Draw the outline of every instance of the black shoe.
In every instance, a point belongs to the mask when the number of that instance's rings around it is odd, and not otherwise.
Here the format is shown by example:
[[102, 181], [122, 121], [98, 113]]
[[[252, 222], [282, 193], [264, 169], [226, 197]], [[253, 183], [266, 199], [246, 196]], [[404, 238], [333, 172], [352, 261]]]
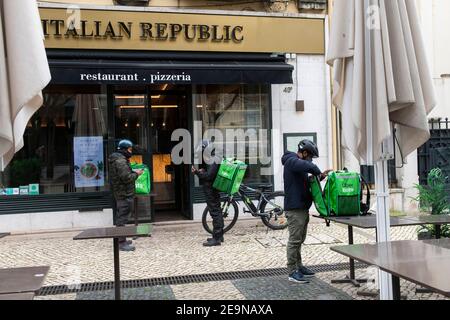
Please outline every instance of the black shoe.
[[[224, 240], [224, 238], [223, 235], [220, 239], [220, 243], [221, 241], [223, 244]], [[215, 238], [207, 238], [207, 241], [210, 241], [214, 239]]]
[[210, 247], [215, 246], [219, 246], [221, 245], [221, 241], [214, 238], [213, 238], [209, 241], [207, 241], [203, 243], [203, 246]]
[[304, 277], [309, 278], [314, 277], [315, 275], [315, 273], [309, 269], [303, 266], [298, 269], [298, 270], [300, 273], [304, 275]]

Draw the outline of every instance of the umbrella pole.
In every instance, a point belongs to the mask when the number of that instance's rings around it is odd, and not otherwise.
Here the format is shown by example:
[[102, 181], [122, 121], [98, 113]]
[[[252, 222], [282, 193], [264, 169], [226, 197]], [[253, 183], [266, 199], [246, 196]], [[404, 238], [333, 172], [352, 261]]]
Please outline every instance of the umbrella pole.
[[[368, 165], [373, 165], [374, 160], [373, 153], [374, 148], [373, 141], [373, 101], [372, 68], [373, 64], [372, 59], [372, 31], [370, 22], [372, 19], [371, 0], [364, 0], [365, 19], [365, 58], [366, 114], [366, 126], [367, 148], [366, 161]], [[382, 151], [382, 158], [376, 161], [375, 168], [375, 181], [377, 196], [377, 242], [388, 242], [390, 225], [389, 215], [389, 189], [388, 182], [387, 159], [386, 149]], [[380, 300], [393, 300], [391, 275], [379, 270], [379, 278]]]
[[[375, 169], [377, 201], [377, 213], [376, 217], [377, 221], [377, 241], [378, 243], [390, 241], [390, 211], [389, 196], [388, 173], [388, 165], [387, 158], [383, 157], [384, 158], [376, 162]], [[379, 278], [380, 300], [393, 300], [392, 281], [392, 276], [385, 272], [379, 270]]]

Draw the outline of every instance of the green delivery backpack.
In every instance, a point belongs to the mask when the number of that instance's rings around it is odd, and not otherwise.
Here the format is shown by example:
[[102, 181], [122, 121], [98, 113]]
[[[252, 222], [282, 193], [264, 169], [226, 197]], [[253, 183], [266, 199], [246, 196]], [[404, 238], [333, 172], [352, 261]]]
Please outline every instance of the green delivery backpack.
[[232, 195], [238, 192], [246, 172], [247, 166], [244, 162], [231, 158], [224, 158], [219, 168], [218, 173], [213, 184], [214, 188], [222, 192]]
[[[323, 191], [322, 190], [319, 179], [316, 177], [310, 177], [310, 188], [315, 206], [320, 215], [325, 217], [334, 216], [350, 216], [367, 215], [370, 208], [370, 194], [368, 185], [361, 176], [361, 174], [349, 172], [345, 170], [330, 173]], [[365, 203], [362, 202], [363, 198], [363, 187], [365, 187], [367, 192], [366, 201]]]
[[143, 170], [143, 173], [139, 176], [135, 182], [135, 193], [137, 194], [146, 195], [150, 194], [151, 189], [150, 172], [148, 166], [147, 166], [143, 164], [131, 164], [131, 168], [134, 170], [139, 169], [139, 170]]

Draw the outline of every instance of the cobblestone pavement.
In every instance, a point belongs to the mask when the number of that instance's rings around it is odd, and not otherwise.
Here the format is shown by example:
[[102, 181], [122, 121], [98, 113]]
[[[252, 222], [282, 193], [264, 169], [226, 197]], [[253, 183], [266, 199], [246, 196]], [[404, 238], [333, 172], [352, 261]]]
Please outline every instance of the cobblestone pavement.
[[[288, 236], [287, 230], [277, 231], [268, 230], [259, 220], [240, 220], [235, 227], [225, 236], [225, 241], [221, 247], [206, 248], [201, 245], [207, 236], [200, 223], [176, 225], [155, 225], [152, 237], [135, 240], [136, 252], [121, 252], [121, 280], [142, 279], [249, 270], [280, 268], [286, 267], [286, 243]], [[78, 283], [113, 281], [112, 240], [99, 240], [77, 241], [71, 239], [80, 232], [67, 232], [10, 236], [0, 240], [0, 268], [47, 265], [51, 267], [44, 286], [67, 285]], [[359, 289], [349, 284], [331, 284], [331, 279], [344, 278], [348, 271], [342, 270], [317, 273], [317, 279], [306, 285], [295, 285], [286, 281], [284, 277], [271, 277], [158, 286], [123, 290], [125, 299], [228, 299], [232, 300], [251, 299], [372, 299], [356, 295]], [[348, 259], [330, 250], [330, 246], [347, 243], [347, 227], [333, 224], [329, 228], [321, 221], [313, 218], [308, 231], [309, 235], [302, 251], [305, 262], [309, 265], [317, 265], [347, 263]], [[36, 297], [36, 299], [112, 299], [112, 292], [104, 291]], [[402, 280], [402, 294], [407, 295], [408, 299], [445, 299], [440, 294], [415, 294], [416, 285]], [[416, 227], [392, 228], [391, 236], [393, 240], [416, 239]], [[366, 243], [375, 241], [375, 234], [373, 230], [361, 230], [354, 228], [354, 243]], [[373, 278], [377, 271], [372, 268], [356, 270], [358, 277]], [[370, 289], [375, 288], [374, 282], [361, 286]]]

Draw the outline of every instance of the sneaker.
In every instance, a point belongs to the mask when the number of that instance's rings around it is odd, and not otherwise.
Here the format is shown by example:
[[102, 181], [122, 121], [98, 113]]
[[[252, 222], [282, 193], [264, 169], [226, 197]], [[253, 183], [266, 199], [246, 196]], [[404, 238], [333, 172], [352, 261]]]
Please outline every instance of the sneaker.
[[315, 276], [315, 273], [309, 269], [303, 266], [299, 268], [298, 271], [299, 272], [306, 278], [310, 278]]
[[210, 247], [215, 246], [219, 246], [221, 245], [221, 241], [214, 238], [213, 238], [209, 241], [207, 241], [203, 243], [203, 246]]
[[288, 280], [299, 284], [305, 284], [309, 283], [309, 281], [305, 279], [304, 275], [298, 271], [294, 271], [294, 272], [290, 274]]
[[131, 251], [135, 251], [135, 247], [132, 245], [127, 243], [127, 242], [123, 242], [119, 244], [119, 250], [122, 251], [130, 252]]
[[[222, 242], [223, 244], [224, 240], [224, 237], [223, 236], [220, 238], [220, 242]], [[207, 238], [207, 241], [211, 241], [215, 238]]]

